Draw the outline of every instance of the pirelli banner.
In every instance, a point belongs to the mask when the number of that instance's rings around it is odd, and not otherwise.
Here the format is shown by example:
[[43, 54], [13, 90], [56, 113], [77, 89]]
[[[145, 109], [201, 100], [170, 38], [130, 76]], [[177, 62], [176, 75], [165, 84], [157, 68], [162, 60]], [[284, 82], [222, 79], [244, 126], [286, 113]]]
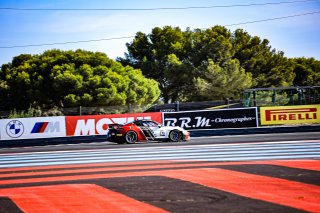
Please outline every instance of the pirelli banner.
[[163, 119], [164, 125], [173, 126], [179, 126], [187, 130], [200, 129], [209, 129], [232, 128], [237, 128], [258, 127], [257, 111], [257, 107], [251, 108], [239, 108], [231, 109], [209, 110], [194, 111], [178, 112], [163, 112]]
[[294, 124], [301, 124], [316, 123], [320, 123], [320, 105], [300, 105], [298, 106], [286, 106], [264, 107], [260, 107], [261, 126], [262, 125], [273, 125]]

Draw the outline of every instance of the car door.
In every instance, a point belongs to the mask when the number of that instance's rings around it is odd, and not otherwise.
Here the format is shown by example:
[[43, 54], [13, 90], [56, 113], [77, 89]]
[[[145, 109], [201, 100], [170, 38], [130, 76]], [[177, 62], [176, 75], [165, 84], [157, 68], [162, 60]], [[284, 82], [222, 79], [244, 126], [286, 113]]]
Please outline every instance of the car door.
[[153, 121], [149, 121], [148, 124], [148, 125], [154, 136], [154, 138], [165, 138], [165, 132], [162, 126], [160, 126], [162, 125], [158, 123]]

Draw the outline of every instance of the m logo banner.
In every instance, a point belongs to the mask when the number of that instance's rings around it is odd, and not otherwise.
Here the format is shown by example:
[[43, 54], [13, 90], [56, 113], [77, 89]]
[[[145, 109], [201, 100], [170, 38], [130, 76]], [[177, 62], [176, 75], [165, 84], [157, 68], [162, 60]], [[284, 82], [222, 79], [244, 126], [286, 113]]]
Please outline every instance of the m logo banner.
[[49, 132], [51, 133], [56, 132], [60, 132], [60, 124], [59, 126], [60, 122], [58, 121], [54, 121], [56, 122], [36, 122], [31, 132], [32, 133], [45, 133]]
[[286, 106], [264, 107], [260, 107], [261, 125], [272, 125], [293, 124], [316, 123], [320, 123], [320, 105], [301, 105], [297, 106]]

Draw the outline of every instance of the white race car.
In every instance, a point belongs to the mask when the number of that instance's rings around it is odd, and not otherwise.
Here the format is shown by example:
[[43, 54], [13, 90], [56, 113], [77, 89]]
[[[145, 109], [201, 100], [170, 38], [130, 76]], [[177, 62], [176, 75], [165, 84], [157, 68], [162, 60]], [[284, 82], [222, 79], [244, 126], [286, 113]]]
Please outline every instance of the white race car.
[[123, 125], [119, 124], [113, 124], [109, 125], [108, 141], [112, 142], [121, 143], [134, 143], [140, 141], [170, 141], [175, 142], [182, 141], [186, 141], [190, 140], [190, 133], [182, 128], [173, 126], [164, 126], [152, 120], [137, 120]]

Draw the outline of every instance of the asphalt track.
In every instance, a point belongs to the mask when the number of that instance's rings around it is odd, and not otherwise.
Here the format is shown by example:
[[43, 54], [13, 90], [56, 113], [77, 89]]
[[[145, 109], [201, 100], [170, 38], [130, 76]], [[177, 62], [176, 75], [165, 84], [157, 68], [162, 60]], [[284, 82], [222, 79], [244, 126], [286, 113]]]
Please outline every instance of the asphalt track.
[[33, 142], [29, 144], [27, 143], [15, 144], [11, 146], [6, 145], [5, 147], [1, 147], [0, 143], [0, 154], [5, 153], [19, 153], [40, 151], [49, 152], [59, 151], [74, 150], [102, 149], [118, 149], [129, 148], [152, 147], [175, 146], [192, 146], [210, 144], [244, 143], [266, 142], [281, 141], [310, 140], [315, 140], [320, 139], [320, 126], [319, 131], [315, 132], [304, 132], [286, 133], [264, 134], [235, 135], [212, 136], [206, 137], [191, 137], [191, 140], [187, 142], [174, 143], [160, 142], [147, 142], [149, 143], [142, 142], [134, 144], [117, 144], [105, 141], [106, 142], [94, 142], [96, 141], [88, 142], [69, 142], [65, 144], [65, 141], [57, 142], [54, 144], [48, 143], [50, 144], [42, 143], [36, 144]]
[[[59, 144], [60, 145], [12, 147], [0, 149], [0, 159], [3, 165], [8, 162], [8, 168], [0, 168], [0, 213], [7, 212], [61, 212], [65, 213], [78, 212], [211, 212], [320, 212], [320, 154], [319, 133], [291, 133], [284, 134], [225, 136], [202, 138], [194, 138], [191, 142], [177, 143], [142, 143], [131, 145], [119, 145], [106, 142], [101, 143]], [[132, 159], [118, 162], [110, 162], [110, 155], [102, 159], [106, 162], [88, 163], [90, 159], [102, 158], [100, 151], [120, 157], [126, 153], [137, 151], [155, 156], [154, 160], [135, 160], [136, 154], [132, 153]], [[255, 155], [262, 155], [264, 160], [249, 160], [225, 161], [223, 157], [231, 154], [240, 157], [249, 153], [250, 159], [255, 159]], [[197, 154], [192, 152], [206, 153], [208, 149], [213, 149], [209, 153], [222, 155], [217, 161], [214, 155], [206, 160], [199, 160]], [[57, 164], [36, 166], [29, 166], [45, 160], [49, 162], [58, 161], [63, 163]], [[179, 156], [189, 154], [192, 158], [188, 159], [170, 160], [170, 157], [176, 157], [179, 151]], [[75, 157], [81, 158], [82, 163], [73, 164], [69, 160]], [[169, 158], [155, 160], [162, 153]], [[17, 161], [27, 163], [22, 165]], [[282, 155], [287, 157], [281, 160]]]

